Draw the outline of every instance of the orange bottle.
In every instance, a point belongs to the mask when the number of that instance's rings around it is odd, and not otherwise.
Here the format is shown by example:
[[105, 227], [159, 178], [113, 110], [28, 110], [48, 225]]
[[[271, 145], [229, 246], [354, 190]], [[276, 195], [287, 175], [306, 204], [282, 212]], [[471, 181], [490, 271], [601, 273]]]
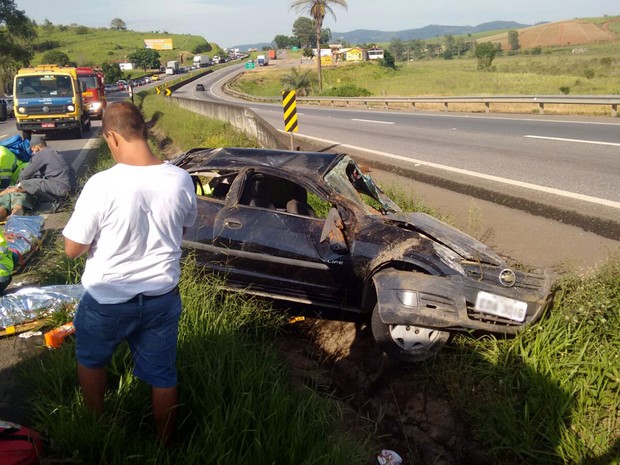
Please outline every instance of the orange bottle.
[[66, 337], [70, 335], [75, 333], [75, 328], [72, 321], [66, 324], [56, 328], [49, 331], [44, 335], [45, 343], [48, 348], [56, 348], [60, 347]]

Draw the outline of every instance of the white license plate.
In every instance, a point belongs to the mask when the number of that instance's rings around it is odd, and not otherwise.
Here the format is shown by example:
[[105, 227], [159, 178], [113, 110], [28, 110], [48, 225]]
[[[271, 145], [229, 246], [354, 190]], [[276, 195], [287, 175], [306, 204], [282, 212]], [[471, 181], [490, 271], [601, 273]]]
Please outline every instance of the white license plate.
[[49, 122], [51, 123], [42, 123], [42, 128], [53, 128], [55, 127], [55, 123], [53, 122]]
[[517, 300], [481, 291], [478, 293], [475, 305], [475, 310], [482, 313], [498, 316], [520, 322], [524, 322], [527, 312], [527, 303]]

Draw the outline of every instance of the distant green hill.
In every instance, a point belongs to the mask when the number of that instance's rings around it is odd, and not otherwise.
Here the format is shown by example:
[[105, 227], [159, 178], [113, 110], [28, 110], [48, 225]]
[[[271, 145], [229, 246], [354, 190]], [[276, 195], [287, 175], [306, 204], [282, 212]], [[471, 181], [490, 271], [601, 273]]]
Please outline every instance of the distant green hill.
[[[129, 31], [121, 31], [104, 28], [90, 28], [83, 26], [48, 26], [38, 26], [38, 41], [32, 65], [42, 64], [42, 58], [45, 53], [51, 50], [56, 50], [64, 53], [79, 66], [91, 66], [125, 61], [129, 55], [137, 49], [144, 48], [144, 39], [160, 39], [167, 38], [172, 39], [174, 49], [170, 51], [159, 51], [162, 63], [169, 60], [177, 60], [191, 63], [194, 49], [198, 46], [208, 43], [203, 37], [192, 35]], [[216, 44], [211, 44], [214, 50], [220, 47]]]

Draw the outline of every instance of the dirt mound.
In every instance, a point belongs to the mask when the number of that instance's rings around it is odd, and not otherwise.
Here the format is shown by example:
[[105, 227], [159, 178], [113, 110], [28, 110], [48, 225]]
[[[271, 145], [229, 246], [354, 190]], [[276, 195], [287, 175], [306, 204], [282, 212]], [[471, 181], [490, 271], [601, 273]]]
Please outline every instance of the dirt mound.
[[367, 324], [308, 318], [285, 337], [280, 349], [298, 381], [313, 388], [335, 393], [346, 406], [343, 410], [347, 425], [369, 426], [362, 421], [370, 422], [380, 449], [386, 448], [397, 451], [404, 459], [404, 463], [447, 465], [459, 465], [465, 463], [475, 463], [481, 465], [487, 463], [484, 451], [472, 440], [468, 426], [442, 395], [415, 376], [415, 366], [400, 364], [384, 355], [374, 342], [370, 329]]
[[[535, 47], [556, 46], [585, 45], [600, 42], [611, 42], [617, 40], [617, 36], [606, 28], [590, 22], [581, 20], [568, 20], [564, 21], [544, 24], [518, 30], [519, 34], [519, 43], [522, 49], [526, 49]], [[479, 39], [478, 42], [487, 42], [500, 43], [503, 50], [510, 50], [510, 46], [508, 40], [508, 32], [507, 32]]]

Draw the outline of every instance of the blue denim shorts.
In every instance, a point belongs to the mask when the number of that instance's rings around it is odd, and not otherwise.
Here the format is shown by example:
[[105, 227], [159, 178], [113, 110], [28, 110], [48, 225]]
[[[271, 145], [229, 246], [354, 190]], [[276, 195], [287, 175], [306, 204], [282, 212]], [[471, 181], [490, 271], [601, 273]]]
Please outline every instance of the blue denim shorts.
[[178, 287], [174, 290], [161, 296], [151, 297], [139, 296], [126, 303], [114, 304], [99, 304], [87, 291], [79, 302], [74, 320], [76, 331], [76, 353], [78, 362], [88, 368], [103, 368], [109, 363], [116, 348], [124, 339], [128, 342], [133, 358], [134, 367], [133, 374], [154, 387], [164, 388], [173, 387], [177, 385], [176, 352], [178, 333], [178, 325], [182, 308]]

